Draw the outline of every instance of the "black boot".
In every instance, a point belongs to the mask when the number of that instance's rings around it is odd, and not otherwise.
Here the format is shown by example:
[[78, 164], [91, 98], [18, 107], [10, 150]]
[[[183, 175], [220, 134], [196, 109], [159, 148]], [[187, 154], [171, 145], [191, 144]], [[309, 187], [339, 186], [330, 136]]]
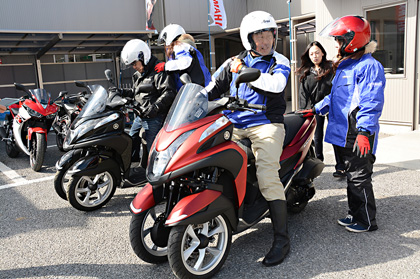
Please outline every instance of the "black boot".
[[274, 240], [271, 249], [265, 257], [262, 263], [266, 266], [272, 266], [280, 264], [285, 258], [289, 252], [290, 248], [290, 240], [288, 235], [287, 222], [287, 202], [282, 200], [276, 200], [274, 201], [270, 201], [268, 202], [274, 233]]

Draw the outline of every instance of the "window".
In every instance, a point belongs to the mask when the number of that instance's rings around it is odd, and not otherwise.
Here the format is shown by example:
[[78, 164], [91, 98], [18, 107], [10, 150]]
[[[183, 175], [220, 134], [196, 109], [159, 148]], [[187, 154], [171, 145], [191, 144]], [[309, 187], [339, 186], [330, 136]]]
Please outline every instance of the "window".
[[77, 62], [86, 62], [93, 61], [110, 62], [114, 60], [112, 60], [112, 56], [111, 52], [106, 54], [85, 54], [81, 55], [75, 54], [57, 55], [53, 55], [54, 63], [58, 63]]
[[370, 38], [378, 43], [376, 52], [372, 55], [383, 65], [386, 74], [404, 74], [405, 68], [405, 45], [406, 23], [406, 4], [400, 4], [398, 5], [366, 11], [366, 17], [370, 24], [372, 33]]

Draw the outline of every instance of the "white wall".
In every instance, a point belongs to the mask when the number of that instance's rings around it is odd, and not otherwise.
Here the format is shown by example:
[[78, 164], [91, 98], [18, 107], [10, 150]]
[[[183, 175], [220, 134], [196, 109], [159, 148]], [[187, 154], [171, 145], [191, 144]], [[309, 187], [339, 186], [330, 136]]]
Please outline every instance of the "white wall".
[[61, 31], [136, 31], [145, 29], [145, 4], [144, 0], [75, 0], [68, 1], [58, 0], [2, 0], [0, 11], [0, 31], [8, 30]]

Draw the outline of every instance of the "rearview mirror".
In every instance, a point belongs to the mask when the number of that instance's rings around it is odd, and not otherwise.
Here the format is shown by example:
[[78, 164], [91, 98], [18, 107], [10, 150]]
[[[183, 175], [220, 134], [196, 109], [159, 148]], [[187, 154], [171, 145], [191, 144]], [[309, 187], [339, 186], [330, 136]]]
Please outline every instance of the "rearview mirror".
[[180, 78], [181, 82], [185, 85], [185, 84], [192, 83], [191, 77], [186, 73], [185, 73], [181, 75]]
[[113, 75], [111, 70], [110, 69], [106, 69], [104, 72], [107, 79], [110, 83], [113, 83]]
[[235, 85], [237, 89], [241, 83], [245, 83], [250, 82], [257, 80], [260, 76], [261, 74], [260, 70], [253, 68], [244, 68], [246, 69], [242, 69], [240, 74], [238, 76], [235, 81]]
[[76, 81], [75, 80], [75, 85], [78, 87], [86, 87], [86, 84], [84, 82]]

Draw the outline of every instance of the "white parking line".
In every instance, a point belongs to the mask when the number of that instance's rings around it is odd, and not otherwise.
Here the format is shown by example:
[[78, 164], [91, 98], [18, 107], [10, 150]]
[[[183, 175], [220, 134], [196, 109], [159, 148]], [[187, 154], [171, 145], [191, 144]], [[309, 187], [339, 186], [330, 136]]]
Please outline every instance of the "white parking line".
[[0, 186], [0, 190], [29, 184], [34, 183], [50, 180], [54, 179], [54, 176], [43, 177], [41, 178], [30, 180], [25, 179], [16, 172], [1, 162], [0, 163], [0, 172], [4, 174], [6, 176], [11, 180], [14, 182], [12, 183]]
[[1, 162], [0, 163], [0, 172], [4, 173], [8, 178], [12, 180], [16, 183], [23, 183], [27, 180], [21, 176], [16, 172], [5, 165]]
[[45, 181], [54, 179], [55, 176], [47, 176], [49, 177], [44, 177], [36, 179], [30, 180], [28, 180], [21, 178], [25, 181], [21, 181], [13, 183], [0, 186], [0, 190], [1, 190], [14, 187], [31, 184], [34, 183]]

